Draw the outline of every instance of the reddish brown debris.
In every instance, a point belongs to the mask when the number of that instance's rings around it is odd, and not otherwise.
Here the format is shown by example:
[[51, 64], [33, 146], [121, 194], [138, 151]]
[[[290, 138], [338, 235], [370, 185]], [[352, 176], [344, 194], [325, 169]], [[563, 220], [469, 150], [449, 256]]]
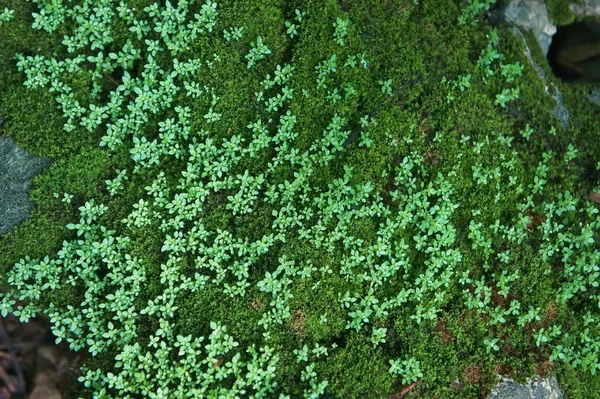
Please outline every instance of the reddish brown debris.
[[499, 363], [495, 366], [494, 370], [495, 374], [499, 375], [503, 377], [510, 378], [512, 374], [512, 369], [507, 365], [503, 363]]
[[290, 328], [291, 332], [298, 336], [300, 336], [304, 335], [305, 321], [305, 314], [303, 310], [298, 308], [295, 312], [291, 322]]
[[255, 299], [250, 302], [250, 306], [253, 310], [258, 311], [259, 311], [263, 310], [264, 306], [264, 304], [259, 299]]
[[527, 225], [527, 229], [532, 230], [534, 230], [546, 220], [546, 216], [531, 211], [531, 209], [528, 209], [525, 211], [525, 215], [529, 216], [530, 223]]
[[592, 192], [590, 192], [589, 197], [590, 200], [597, 203], [600, 203], [600, 193]]
[[538, 366], [534, 366], [533, 368], [534, 372], [543, 378], [545, 378], [551, 374], [555, 366], [554, 362], [548, 361], [543, 361], [545, 362], [541, 362]]
[[443, 317], [439, 319], [434, 328], [434, 332], [435, 332], [439, 335], [442, 342], [444, 345], [451, 344], [454, 340], [454, 338], [447, 329], [447, 325], [446, 321]]
[[557, 315], [557, 308], [555, 303], [553, 302], [551, 302], [548, 306], [547, 310], [545, 312], [545, 316], [546, 314], [547, 321], [551, 321], [555, 319]]
[[484, 376], [482, 371], [480, 367], [476, 365], [474, 365], [464, 370], [464, 375], [467, 385], [472, 385], [479, 384], [483, 382], [484, 382]]
[[4, 327], [4, 324], [0, 318], [0, 352], [2, 359], [2, 364], [0, 368], [0, 398], [5, 398], [22, 397], [25, 393], [25, 384], [21, 368], [18, 362], [9, 337]]
[[410, 384], [397, 393], [396, 393], [389, 395], [388, 399], [402, 399], [406, 398], [409, 393], [421, 382], [421, 380], [417, 380], [419, 381]]
[[78, 355], [70, 351], [65, 343], [54, 345], [54, 338], [50, 330], [50, 324], [47, 319], [33, 318], [27, 323], [22, 323], [15, 317], [10, 315], [5, 318], [0, 318], [0, 399], [60, 399], [67, 390], [71, 379], [76, 377], [79, 362]]

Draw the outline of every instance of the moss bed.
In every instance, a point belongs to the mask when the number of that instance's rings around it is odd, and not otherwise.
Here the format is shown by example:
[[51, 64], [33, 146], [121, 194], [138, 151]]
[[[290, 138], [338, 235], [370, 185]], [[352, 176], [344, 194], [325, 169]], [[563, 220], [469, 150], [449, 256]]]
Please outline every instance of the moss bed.
[[0, 23], [0, 113], [6, 119], [0, 130], [33, 155], [53, 158], [53, 165], [35, 180], [30, 196], [37, 203], [32, 217], [0, 237], [0, 279], [9, 293], [1, 298], [2, 313], [12, 312], [26, 320], [40, 314], [51, 318], [55, 335], [83, 354], [81, 373], [74, 373], [70, 397], [121, 398], [227, 398], [274, 397], [383, 398], [410, 390], [425, 398], [478, 398], [490, 391], [500, 374], [521, 381], [535, 374], [556, 375], [568, 398], [595, 398], [600, 389], [600, 245], [600, 206], [589, 193], [600, 192], [599, 106], [584, 99], [594, 88], [591, 84], [566, 84], [553, 77], [538, 48], [533, 55], [562, 94], [571, 119], [567, 129], [551, 114], [556, 105], [524, 54], [523, 43], [509, 31], [491, 28], [474, 1], [414, 0], [249, 0], [219, 1], [3, 0], [12, 17]]

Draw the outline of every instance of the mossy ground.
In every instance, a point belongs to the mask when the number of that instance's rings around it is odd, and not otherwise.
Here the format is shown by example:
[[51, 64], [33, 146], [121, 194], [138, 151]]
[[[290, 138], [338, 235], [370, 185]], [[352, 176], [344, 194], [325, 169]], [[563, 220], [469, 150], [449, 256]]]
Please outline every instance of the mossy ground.
[[[368, 48], [369, 67], [338, 72], [340, 81], [352, 81], [361, 97], [345, 103], [350, 115], [361, 116], [378, 110], [370, 149], [351, 143], [329, 167], [318, 172], [315, 185], [343, 175], [343, 165], [354, 166], [353, 182], [374, 181], [375, 191], [385, 196], [394, 159], [414, 150], [425, 157], [430, 175], [454, 171], [458, 155], [463, 153], [460, 138], [466, 134], [480, 142], [497, 130], [515, 137], [514, 149], [518, 151], [522, 166], [514, 172], [518, 181], [527, 181], [549, 148], [562, 157], [570, 142], [580, 150], [577, 160], [565, 167], [558, 161], [551, 161], [548, 181], [554, 183], [544, 195], [550, 199], [567, 189], [582, 199], [598, 182], [580, 178], [600, 160], [599, 107], [581, 99], [591, 91], [591, 85], [569, 85], [555, 78], [539, 54], [534, 54], [551, 81], [560, 89], [571, 114], [569, 130], [562, 130], [550, 110], [555, 106], [523, 54], [522, 44], [508, 32], [501, 32], [500, 51], [511, 61], [520, 60], [526, 67], [519, 81], [521, 97], [505, 109], [494, 105], [494, 94], [501, 91], [503, 82], [498, 78], [487, 85], [477, 81], [450, 105], [446, 102], [447, 87], [440, 78], [454, 79], [473, 70], [490, 28], [484, 20], [475, 27], [460, 27], [455, 23], [461, 11], [460, 2], [422, 1], [417, 6], [411, 1], [247, 1], [223, 2], [216, 32], [231, 26], [245, 26], [247, 42], [260, 34], [273, 52], [258, 67], [249, 71], [232, 46], [243, 52], [249, 47], [245, 40], [235, 45], [218, 39], [211, 50], [222, 58], [222, 67], [204, 78], [204, 83], [220, 88], [223, 117], [213, 128], [215, 138], [225, 138], [231, 131], [242, 131], [259, 109], [251, 94], [260, 90], [260, 81], [283, 60], [291, 61], [297, 69], [294, 91], [301, 94], [305, 82], [314, 80], [314, 66], [336, 51], [339, 59]], [[295, 395], [295, 358], [290, 349], [305, 343], [338, 344], [338, 351], [319, 367], [319, 376], [331, 382], [326, 393], [333, 398], [379, 398], [400, 390], [402, 384], [388, 373], [389, 361], [408, 353], [420, 360], [424, 378], [416, 389], [423, 398], [479, 398], [494, 385], [498, 371], [521, 380], [535, 373], [554, 372], [570, 398], [592, 399], [600, 389], [600, 378], [581, 374], [560, 363], [548, 366], [549, 347], [535, 345], [530, 333], [511, 324], [497, 325], [492, 333], [505, 343], [499, 352], [488, 354], [481, 342], [490, 334], [485, 318], [466, 309], [459, 296], [446, 304], [437, 321], [410, 322], [413, 309], [396, 310], [387, 323], [387, 342], [374, 349], [366, 334], [345, 329], [346, 312], [333, 305], [350, 284], [339, 276], [328, 278], [314, 291], [309, 285], [293, 287], [293, 318], [274, 334], [273, 342], [281, 346], [282, 382]], [[15, 19], [0, 29], [0, 112], [6, 119], [0, 134], [13, 136], [18, 144], [34, 155], [52, 157], [54, 165], [34, 181], [32, 196], [37, 206], [31, 218], [0, 238], [0, 275], [5, 276], [14, 263], [26, 256], [37, 258], [58, 252], [64, 240], [74, 236], [65, 226], [77, 218], [77, 208], [91, 198], [110, 207], [106, 223], [117, 227], [140, 197], [155, 171], [144, 172], [131, 179], [123, 196], [109, 197], [103, 182], [115, 176], [115, 169], [132, 168], [127, 148], [110, 157], [98, 147], [101, 129], [91, 134], [80, 127], [69, 133], [62, 131], [63, 119], [51, 92], [25, 89], [13, 58], [14, 53], [66, 56], [58, 38], [30, 28], [34, 5], [17, 0], [8, 0], [7, 6], [16, 10]], [[252, 287], [244, 299], [224, 296], [220, 287], [208, 286], [205, 290], [179, 299], [178, 331], [195, 336], [207, 335], [209, 321], [220, 320], [243, 347], [260, 341], [263, 328], [257, 325], [269, 296]], [[584, 309], [555, 305], [554, 298], [562, 277], [545, 274], [537, 255], [535, 241], [515, 249], [516, 258], [510, 268], [520, 270], [522, 276], [510, 292], [523, 303], [542, 307], [544, 314], [541, 324], [553, 322], [577, 332]], [[492, 224], [496, 218], [509, 221], [517, 206], [509, 195], [495, 202], [496, 191], [474, 184], [470, 168], [482, 159], [463, 159], [454, 193], [462, 202], [452, 219], [460, 237], [466, 237], [472, 208], [485, 209], [482, 218]], [[332, 112], [340, 109], [315, 91], [293, 103], [292, 112], [305, 116], [299, 119], [297, 147], [307, 149], [326, 125]], [[225, 211], [223, 198], [212, 198], [206, 221], [207, 229], [226, 227], [249, 239], [258, 239], [271, 223], [271, 210], [267, 206], [250, 216], [234, 216]], [[148, 280], [141, 304], [160, 293], [161, 237], [155, 226], [142, 231], [124, 231], [132, 240], [131, 253], [145, 259]], [[250, 279], [255, 284], [278, 256], [307, 257], [334, 264], [336, 254], [328, 254], [294, 240], [260, 262]], [[292, 19], [295, 8], [304, 9], [309, 17], [298, 38], [292, 39], [281, 33], [285, 21]], [[333, 22], [339, 15], [352, 21], [345, 49], [340, 50], [331, 39]], [[376, 80], [392, 78], [399, 90], [391, 102], [383, 96]], [[88, 360], [88, 364], [110, 370], [113, 352]], [[187, 101], [195, 121], [202, 121], [206, 103]], [[182, 165], [175, 163], [160, 166], [170, 180], [177, 180]], [[376, 233], [378, 222], [358, 226], [356, 233], [368, 237]], [[75, 303], [79, 293], [74, 290], [52, 298], [56, 302]], [[465, 247], [463, 269], [482, 269]], [[414, 143], [390, 147], [390, 136], [410, 136]], [[536, 131], [529, 142], [517, 133], [528, 124]], [[261, 171], [269, 158], [240, 168]], [[149, 334], [158, 327], [150, 323], [143, 325], [141, 335]], [[493, 152], [486, 155], [491, 169], [499, 163]], [[74, 195], [72, 205], [60, 201], [64, 192]], [[117, 43], [130, 34], [115, 27]], [[552, 15], [558, 15], [567, 2], [557, 1]], [[201, 52], [206, 43], [201, 40], [189, 52]], [[318, 317], [327, 311], [330, 322], [325, 327]], [[546, 134], [553, 125], [558, 132], [556, 138]], [[433, 141], [437, 132], [442, 133], [442, 142]], [[281, 170], [281, 183], [291, 171]], [[140, 10], [148, 1], [134, 2]], [[358, 117], [349, 127], [358, 130]], [[417, 257], [411, 261], [417, 265], [424, 260]], [[77, 94], [85, 98], [85, 86]], [[501, 307], [500, 296], [492, 299]], [[461, 389], [452, 384], [459, 379]]]

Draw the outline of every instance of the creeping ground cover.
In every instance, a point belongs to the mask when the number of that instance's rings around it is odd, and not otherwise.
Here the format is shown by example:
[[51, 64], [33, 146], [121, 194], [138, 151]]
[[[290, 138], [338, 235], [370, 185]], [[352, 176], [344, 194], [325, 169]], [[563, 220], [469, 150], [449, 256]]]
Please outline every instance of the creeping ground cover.
[[72, 374], [71, 398], [383, 398], [409, 390], [424, 398], [477, 398], [488, 393], [500, 374], [521, 380], [535, 374], [556, 373], [570, 398], [593, 398], [600, 388], [600, 288], [599, 206], [588, 193], [600, 191], [597, 110], [581, 102], [586, 86], [562, 87], [572, 124], [565, 130], [551, 112], [556, 105], [524, 54], [523, 43], [510, 32], [490, 27], [482, 15], [493, 1], [401, 0], [377, 1], [297, 0], [3, 0], [0, 17], [0, 111], [6, 119], [0, 131], [34, 154], [53, 158], [53, 166], [35, 180], [31, 196], [38, 205], [31, 218], [0, 238], [1, 311], [26, 321], [39, 314], [50, 318], [56, 338], [82, 354], [80, 371]]

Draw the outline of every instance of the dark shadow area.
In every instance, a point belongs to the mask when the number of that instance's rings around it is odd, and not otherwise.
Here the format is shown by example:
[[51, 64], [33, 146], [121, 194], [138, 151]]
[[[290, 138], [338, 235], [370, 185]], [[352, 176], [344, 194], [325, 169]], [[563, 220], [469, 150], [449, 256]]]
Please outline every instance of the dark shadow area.
[[580, 22], [560, 27], [558, 27], [557, 33], [553, 37], [552, 42], [548, 54], [548, 62], [556, 76], [566, 81], [596, 82], [600, 82], [600, 22]]

